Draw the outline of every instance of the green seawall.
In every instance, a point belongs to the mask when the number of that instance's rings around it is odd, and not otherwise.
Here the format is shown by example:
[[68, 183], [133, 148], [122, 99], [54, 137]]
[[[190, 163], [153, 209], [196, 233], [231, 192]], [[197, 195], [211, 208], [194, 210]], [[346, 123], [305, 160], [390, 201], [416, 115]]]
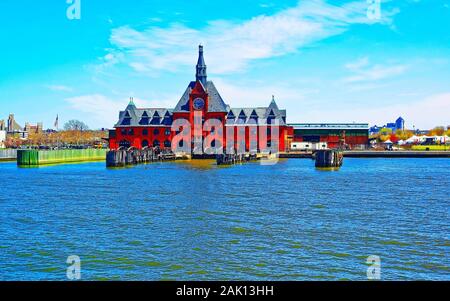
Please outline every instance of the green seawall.
[[107, 149], [69, 149], [65, 150], [51, 150], [47, 151], [37, 150], [17, 150], [17, 164], [20, 166], [35, 166], [51, 164], [71, 163], [91, 161], [96, 161], [105, 160]]

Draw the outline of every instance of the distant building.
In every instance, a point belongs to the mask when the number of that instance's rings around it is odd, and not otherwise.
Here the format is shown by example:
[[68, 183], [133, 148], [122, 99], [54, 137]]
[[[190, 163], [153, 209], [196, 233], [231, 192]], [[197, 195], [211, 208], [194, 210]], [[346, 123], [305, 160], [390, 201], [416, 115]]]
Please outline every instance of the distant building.
[[328, 148], [337, 148], [341, 146], [345, 146], [351, 149], [363, 149], [367, 148], [369, 144], [368, 133], [369, 125], [366, 123], [311, 123], [307, 124], [288, 124], [293, 127], [293, 143], [308, 142], [313, 143], [321, 145], [321, 144], [326, 143]]
[[383, 126], [379, 126], [375, 125], [371, 127], [370, 126], [369, 133], [371, 134], [375, 134], [379, 133], [382, 129], [389, 129], [393, 132], [397, 131], [398, 130], [405, 130], [405, 120], [401, 117], [399, 117], [395, 122], [387, 123], [387, 124]]
[[24, 129], [24, 131], [28, 133], [28, 134], [33, 133], [41, 133], [43, 130], [43, 125], [42, 123], [38, 123], [35, 125], [29, 124], [31, 123], [26, 123]]
[[16, 122], [14, 114], [9, 114], [6, 124], [5, 124], [4, 120], [0, 120], [0, 130], [6, 131], [6, 135], [17, 136], [15, 137], [19, 136], [22, 139], [26, 139], [30, 133], [39, 133], [43, 131], [43, 124], [41, 123], [31, 124], [27, 122], [23, 128], [20, 124]]
[[8, 118], [7, 125], [7, 132], [10, 134], [17, 133], [23, 131], [22, 127], [15, 121], [14, 114], [10, 114]]

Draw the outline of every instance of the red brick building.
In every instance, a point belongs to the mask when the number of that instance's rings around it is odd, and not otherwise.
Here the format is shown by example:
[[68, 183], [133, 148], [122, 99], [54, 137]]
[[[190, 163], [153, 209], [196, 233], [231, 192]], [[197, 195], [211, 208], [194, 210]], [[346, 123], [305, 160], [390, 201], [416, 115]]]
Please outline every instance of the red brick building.
[[289, 147], [292, 136], [292, 128], [286, 124], [286, 110], [280, 110], [273, 97], [268, 107], [244, 108], [231, 108], [225, 103], [213, 82], [207, 80], [207, 69], [203, 54], [203, 47], [199, 45], [199, 55], [196, 70], [196, 80], [190, 83], [174, 109], [158, 108], [137, 108], [132, 99], [125, 110], [120, 112], [118, 121], [110, 135], [110, 148], [113, 149], [134, 147], [139, 149], [151, 146], [158, 146], [162, 148], [182, 149], [187, 152], [204, 152], [222, 150], [226, 152], [232, 150], [244, 152], [254, 151], [259, 152], [267, 150], [276, 151], [286, 151]]

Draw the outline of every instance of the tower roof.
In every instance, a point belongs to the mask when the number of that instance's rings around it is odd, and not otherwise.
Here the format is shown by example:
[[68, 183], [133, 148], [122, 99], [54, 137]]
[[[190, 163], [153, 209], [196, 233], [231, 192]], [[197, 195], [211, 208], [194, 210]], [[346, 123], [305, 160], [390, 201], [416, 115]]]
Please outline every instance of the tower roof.
[[[207, 81], [204, 85], [209, 97], [208, 100], [208, 109], [207, 107], [208, 112], [227, 112], [227, 106], [219, 93], [217, 89], [212, 81]], [[190, 94], [195, 86], [196, 82], [191, 82], [186, 89], [184, 93], [177, 104], [174, 110], [176, 112], [189, 112], [189, 98]]]
[[203, 54], [203, 46], [201, 45], [199, 45], [199, 50], [198, 61], [196, 67], [196, 81], [200, 81], [203, 85], [204, 86], [206, 86], [207, 82], [207, 66], [206, 66]]

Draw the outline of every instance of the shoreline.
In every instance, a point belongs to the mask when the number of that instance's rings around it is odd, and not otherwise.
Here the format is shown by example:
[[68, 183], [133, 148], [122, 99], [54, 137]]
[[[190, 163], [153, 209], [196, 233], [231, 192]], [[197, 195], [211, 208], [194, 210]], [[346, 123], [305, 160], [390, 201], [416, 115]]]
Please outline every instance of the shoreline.
[[[368, 150], [366, 151], [344, 151], [344, 157], [353, 158], [450, 158], [450, 151], [372, 151]], [[279, 157], [282, 158], [312, 158], [312, 153], [298, 152], [291, 152], [289, 153], [280, 153]]]

